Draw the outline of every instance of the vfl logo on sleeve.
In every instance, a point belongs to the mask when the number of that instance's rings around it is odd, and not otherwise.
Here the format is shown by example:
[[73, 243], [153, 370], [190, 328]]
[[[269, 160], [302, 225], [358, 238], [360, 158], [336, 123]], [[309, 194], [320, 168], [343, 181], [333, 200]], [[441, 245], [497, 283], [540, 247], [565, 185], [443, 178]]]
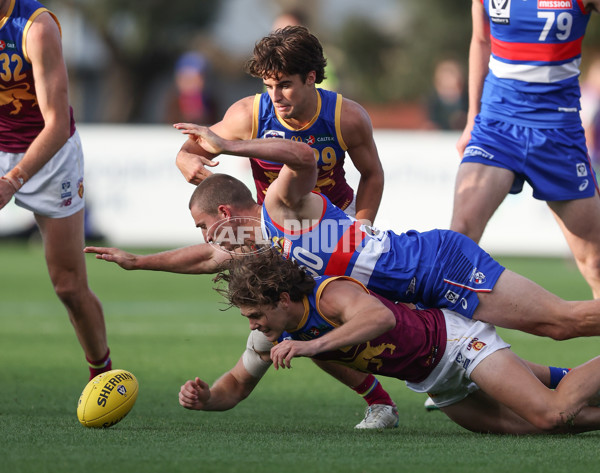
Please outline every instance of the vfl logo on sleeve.
[[490, 18], [493, 23], [506, 25], [510, 24], [510, 8], [511, 0], [489, 0], [489, 12]]

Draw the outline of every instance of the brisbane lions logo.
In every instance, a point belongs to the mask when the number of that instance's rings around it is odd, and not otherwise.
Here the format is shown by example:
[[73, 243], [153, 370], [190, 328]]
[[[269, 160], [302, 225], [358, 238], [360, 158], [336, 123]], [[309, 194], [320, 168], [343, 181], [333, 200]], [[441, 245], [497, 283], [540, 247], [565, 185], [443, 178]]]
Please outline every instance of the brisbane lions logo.
[[11, 115], [15, 115], [19, 114], [23, 106], [22, 101], [33, 101], [33, 106], [37, 106], [37, 97], [29, 92], [30, 84], [22, 83], [7, 87], [0, 85], [0, 106], [11, 105], [14, 109], [8, 113]]

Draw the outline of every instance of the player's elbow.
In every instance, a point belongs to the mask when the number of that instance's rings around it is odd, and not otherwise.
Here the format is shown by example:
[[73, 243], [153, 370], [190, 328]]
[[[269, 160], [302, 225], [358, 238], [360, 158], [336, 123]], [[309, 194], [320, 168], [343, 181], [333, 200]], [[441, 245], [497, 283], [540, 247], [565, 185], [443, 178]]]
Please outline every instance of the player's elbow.
[[46, 112], [44, 116], [44, 128], [45, 132], [52, 136], [55, 141], [63, 144], [71, 137], [71, 121], [70, 114], [65, 110], [58, 108]]
[[383, 333], [387, 332], [395, 328], [397, 322], [395, 317], [391, 311], [386, 309], [387, 310], [382, 310], [378, 318], [378, 327], [384, 329]]
[[305, 143], [300, 142], [296, 142], [297, 146], [296, 145], [295, 152], [296, 160], [297, 164], [307, 169], [313, 169], [317, 170], [317, 161], [315, 157], [315, 152], [310, 146]]

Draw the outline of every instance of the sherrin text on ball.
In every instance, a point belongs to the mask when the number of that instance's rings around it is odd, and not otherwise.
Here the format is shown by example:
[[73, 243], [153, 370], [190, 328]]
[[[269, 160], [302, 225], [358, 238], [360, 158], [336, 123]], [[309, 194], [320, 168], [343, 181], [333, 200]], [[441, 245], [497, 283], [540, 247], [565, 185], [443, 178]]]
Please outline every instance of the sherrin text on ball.
[[101, 374], [93, 378], [85, 387], [78, 401], [77, 414], [80, 423], [86, 427], [101, 428], [111, 427], [121, 421], [131, 410], [137, 398], [139, 387], [137, 380], [133, 374], [125, 370], [115, 369]]

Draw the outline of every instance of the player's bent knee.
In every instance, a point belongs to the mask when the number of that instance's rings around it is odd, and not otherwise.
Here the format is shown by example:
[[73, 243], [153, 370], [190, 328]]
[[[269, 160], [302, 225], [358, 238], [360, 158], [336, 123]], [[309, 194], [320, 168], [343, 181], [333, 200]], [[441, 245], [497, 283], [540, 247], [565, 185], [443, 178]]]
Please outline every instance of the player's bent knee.
[[549, 411], [536, 415], [530, 416], [527, 420], [537, 429], [543, 432], [548, 433], [552, 433], [562, 429], [568, 425], [562, 417], [560, 413], [549, 410]]
[[562, 341], [571, 339], [579, 336], [578, 332], [573, 325], [569, 326], [565, 325], [558, 325], [554, 326], [547, 326], [540, 334], [548, 337], [556, 341]]
[[597, 319], [600, 319], [600, 309], [596, 315], [587, 310], [579, 310], [576, 308], [566, 308], [560, 311], [559, 316], [555, 317], [548, 317], [548, 322], [539, 327], [536, 331], [538, 335], [546, 336], [558, 341], [568, 340], [576, 337], [596, 335], [593, 331], [594, 326], [598, 325]]
[[564, 336], [561, 338], [557, 338], [557, 340], [565, 340], [569, 338], [595, 336], [600, 335], [600, 299], [590, 301], [579, 302], [576, 310], [571, 311], [568, 320], [565, 324]]
[[87, 286], [83, 286], [74, 281], [71, 283], [59, 283], [54, 285], [54, 289], [57, 296], [65, 306], [73, 308], [79, 305], [89, 297], [93, 297], [91, 291]]

